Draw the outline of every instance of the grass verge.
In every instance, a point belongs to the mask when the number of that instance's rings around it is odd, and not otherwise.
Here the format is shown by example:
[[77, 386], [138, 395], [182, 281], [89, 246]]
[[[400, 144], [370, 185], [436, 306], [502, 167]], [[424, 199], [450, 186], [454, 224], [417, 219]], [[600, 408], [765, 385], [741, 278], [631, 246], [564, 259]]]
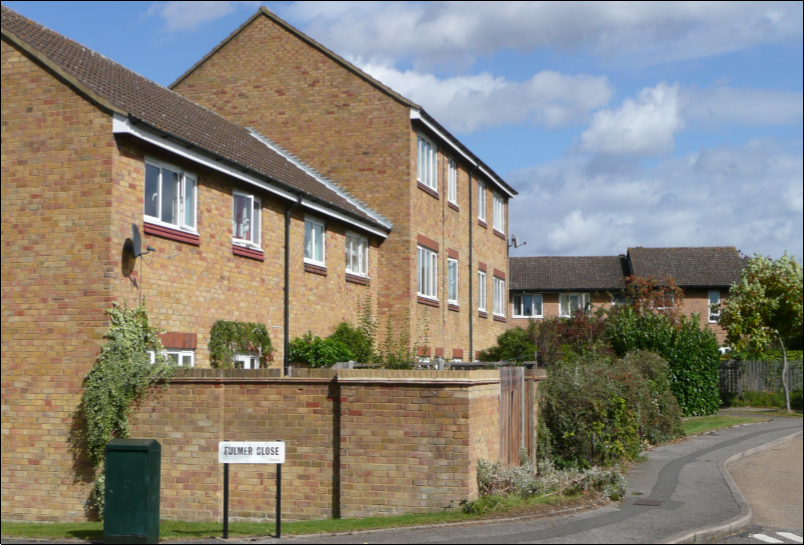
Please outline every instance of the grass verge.
[[[551, 496], [526, 499], [510, 498], [484, 498], [482, 514], [466, 514], [458, 509], [450, 509], [440, 513], [356, 519], [336, 519], [313, 521], [284, 522], [282, 526], [283, 536], [325, 533], [337, 533], [475, 521], [497, 518], [535, 515], [599, 502], [599, 497], [592, 494], [585, 498], [578, 494], [563, 497]], [[94, 522], [74, 523], [50, 523], [2, 522], [2, 536], [8, 538], [50, 539], [55, 541], [72, 540], [103, 540], [103, 523]], [[165, 521], [160, 524], [160, 540], [201, 539], [221, 536], [222, 528], [221, 523], [210, 523]], [[259, 536], [271, 536], [275, 534], [274, 523], [255, 523], [231, 522], [229, 526], [230, 537]]]
[[693, 435], [744, 424], [770, 421], [765, 413], [756, 417], [720, 416], [691, 417], [683, 419], [682, 426], [687, 435]]

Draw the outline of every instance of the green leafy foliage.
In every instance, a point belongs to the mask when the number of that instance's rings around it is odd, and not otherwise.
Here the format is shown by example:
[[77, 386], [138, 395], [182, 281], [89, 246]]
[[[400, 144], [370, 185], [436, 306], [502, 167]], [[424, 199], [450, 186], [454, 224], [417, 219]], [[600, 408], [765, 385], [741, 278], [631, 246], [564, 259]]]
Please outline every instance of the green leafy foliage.
[[210, 333], [210, 340], [208, 344], [211, 367], [228, 369], [233, 367], [232, 359], [238, 353], [256, 352], [260, 353], [260, 367], [267, 367], [273, 356], [273, 346], [265, 324], [218, 320], [214, 323]]
[[605, 466], [636, 460], [647, 443], [658, 444], [682, 436], [680, 410], [669, 387], [668, 364], [654, 354], [639, 352], [615, 362], [603, 357], [598, 361], [575, 361], [558, 363], [553, 369], [541, 396], [541, 417], [547, 430], [538, 430], [538, 442], [550, 445], [550, 454], [543, 451], [560, 467], [578, 467]]
[[481, 352], [479, 359], [484, 362], [517, 361], [515, 362], [534, 361], [535, 346], [527, 331], [520, 327], [507, 330], [497, 338], [497, 345]]
[[607, 322], [606, 333], [610, 345], [618, 356], [624, 356], [629, 352], [645, 350], [657, 353], [669, 362], [671, 387], [684, 416], [699, 416], [715, 414], [720, 404], [718, 385], [718, 372], [720, 359], [718, 342], [714, 333], [699, 326], [699, 316], [676, 318], [661, 314], [637, 312], [634, 308], [621, 308], [611, 312]]
[[349, 348], [353, 356], [351, 359], [359, 363], [370, 363], [376, 361], [376, 356], [374, 352], [374, 338], [370, 336], [364, 331], [347, 322], [342, 322], [335, 327], [333, 332], [327, 339], [327, 340]]
[[302, 337], [293, 339], [289, 344], [289, 357], [291, 362], [305, 364], [312, 368], [326, 368], [340, 362], [354, 361], [355, 356], [352, 350], [338, 340], [330, 337], [323, 339], [309, 332]]

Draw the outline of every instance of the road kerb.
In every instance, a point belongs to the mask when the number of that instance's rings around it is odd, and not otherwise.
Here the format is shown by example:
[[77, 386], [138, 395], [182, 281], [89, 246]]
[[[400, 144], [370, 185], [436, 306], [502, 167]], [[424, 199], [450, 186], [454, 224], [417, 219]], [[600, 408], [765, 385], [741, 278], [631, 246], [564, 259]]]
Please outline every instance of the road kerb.
[[752, 524], [752, 510], [741, 493], [728, 471], [730, 465], [744, 458], [769, 450], [803, 436], [803, 431], [793, 434], [749, 450], [734, 455], [719, 461], [719, 469], [725, 481], [731, 490], [733, 497], [740, 507], [740, 514], [728, 521], [677, 534], [662, 542], [667, 544], [688, 543], [700, 543], [710, 539], [716, 539], [741, 532]]

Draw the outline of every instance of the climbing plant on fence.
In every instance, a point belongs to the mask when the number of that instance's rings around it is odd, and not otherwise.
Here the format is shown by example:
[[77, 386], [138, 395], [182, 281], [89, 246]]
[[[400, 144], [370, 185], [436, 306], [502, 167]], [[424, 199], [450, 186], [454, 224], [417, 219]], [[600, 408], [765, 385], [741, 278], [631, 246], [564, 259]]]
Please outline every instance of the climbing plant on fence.
[[208, 346], [210, 353], [210, 360], [212, 368], [233, 368], [232, 359], [237, 353], [256, 352], [260, 353], [260, 367], [266, 367], [273, 354], [273, 346], [265, 324], [229, 321], [220, 320], [215, 322], [211, 330]]
[[[164, 349], [157, 329], [150, 326], [147, 312], [144, 304], [130, 309], [114, 304], [106, 313], [110, 317], [111, 327], [105, 336], [106, 342], [94, 365], [84, 380], [84, 391], [81, 408], [85, 420], [84, 437], [89, 458], [96, 469], [103, 464], [106, 444], [113, 437], [126, 438], [130, 435], [128, 418], [133, 404], [143, 399], [154, 384], [159, 381], [169, 381], [178, 369], [163, 354]], [[103, 475], [98, 475], [94, 487], [92, 499], [102, 519], [103, 513]], [[155, 353], [155, 363], [151, 364], [149, 350]]]

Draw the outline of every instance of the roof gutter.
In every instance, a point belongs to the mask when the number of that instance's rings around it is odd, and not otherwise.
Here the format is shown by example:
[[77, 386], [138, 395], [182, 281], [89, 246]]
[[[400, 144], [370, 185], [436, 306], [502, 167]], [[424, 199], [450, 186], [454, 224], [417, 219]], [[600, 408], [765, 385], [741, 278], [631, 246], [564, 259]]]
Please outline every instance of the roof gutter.
[[[128, 117], [115, 113], [113, 117], [113, 133], [130, 135], [214, 170], [221, 172], [262, 189], [287, 200], [296, 201], [302, 196], [301, 206], [350, 224], [367, 232], [387, 239], [390, 230], [386, 225], [374, 224], [358, 218], [346, 210], [337, 209], [330, 203], [323, 201], [274, 179], [268, 178], [241, 165], [233, 163], [231, 167], [224, 164], [231, 162], [219, 156], [215, 156], [193, 144], [152, 126], [145, 122], [132, 117]], [[166, 139], [165, 136], [177, 142]]]

